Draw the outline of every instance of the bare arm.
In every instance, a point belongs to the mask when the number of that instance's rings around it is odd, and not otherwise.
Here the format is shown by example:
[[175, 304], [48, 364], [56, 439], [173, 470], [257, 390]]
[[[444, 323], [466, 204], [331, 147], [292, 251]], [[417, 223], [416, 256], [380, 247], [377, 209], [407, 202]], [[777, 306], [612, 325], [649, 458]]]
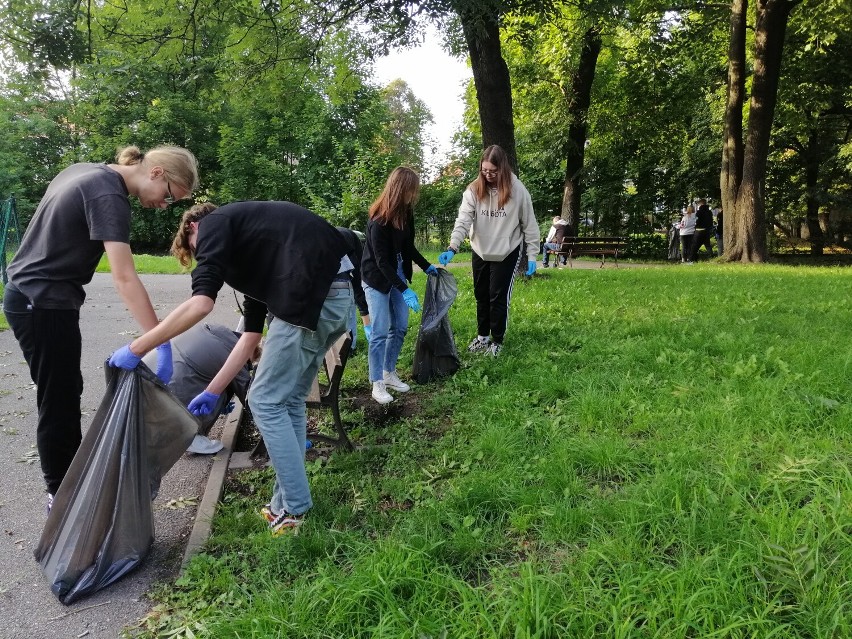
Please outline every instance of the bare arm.
[[132, 315], [143, 330], [149, 331], [157, 326], [158, 319], [152, 305], [147, 291], [136, 273], [129, 244], [112, 241], [104, 241], [104, 247], [112, 274], [115, 289]]
[[221, 395], [224, 390], [242, 369], [253, 354], [255, 349], [260, 342], [262, 337], [262, 333], [251, 333], [247, 332], [243, 333], [220, 370], [206, 388], [207, 391], [216, 395]]
[[204, 295], [197, 295], [188, 299], [176, 308], [160, 323], [154, 328], [133, 341], [130, 345], [131, 352], [140, 357], [159, 345], [184, 332], [199, 322], [211, 312], [214, 306], [214, 300]]

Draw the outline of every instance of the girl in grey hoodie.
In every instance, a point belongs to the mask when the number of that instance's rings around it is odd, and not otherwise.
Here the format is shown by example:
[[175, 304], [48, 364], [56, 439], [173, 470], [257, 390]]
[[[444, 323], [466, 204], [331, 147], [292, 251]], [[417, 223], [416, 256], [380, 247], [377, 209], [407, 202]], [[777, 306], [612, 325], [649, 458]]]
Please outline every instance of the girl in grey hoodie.
[[528, 264], [527, 276], [535, 274], [540, 238], [539, 227], [534, 215], [530, 194], [522, 183], [512, 171], [505, 151], [497, 145], [490, 145], [481, 155], [479, 176], [465, 190], [448, 249], [439, 256], [440, 264], [445, 265], [452, 260], [465, 238], [469, 236], [472, 250], [472, 266], [477, 312], [478, 336], [469, 344], [468, 351], [497, 356], [502, 348], [508, 321], [508, 311], [516, 269], [525, 256]]

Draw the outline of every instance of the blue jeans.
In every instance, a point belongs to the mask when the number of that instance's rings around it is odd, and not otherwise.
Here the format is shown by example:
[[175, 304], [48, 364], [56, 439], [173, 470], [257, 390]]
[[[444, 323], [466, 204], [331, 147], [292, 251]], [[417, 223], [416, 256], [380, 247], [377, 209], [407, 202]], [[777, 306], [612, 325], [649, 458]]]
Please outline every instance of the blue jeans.
[[[549, 242], [543, 244], [543, 264], [548, 266], [550, 254], [548, 254], [548, 250], [559, 250], [562, 244], [558, 243]], [[564, 255], [562, 256], [557, 256], [563, 265], [567, 263], [567, 259]]]
[[296, 515], [306, 512], [313, 505], [304, 464], [306, 432], [306, 409], [305, 402], [320, 365], [328, 348], [346, 331], [354, 299], [350, 288], [332, 289], [324, 302], [316, 332], [273, 318], [269, 327], [262, 355], [249, 394], [248, 401], [257, 426], [265, 442], [276, 476], [271, 503], [272, 511], [276, 513], [286, 512]]
[[370, 382], [382, 381], [384, 371], [392, 372], [396, 370], [396, 366], [408, 327], [409, 310], [400, 291], [394, 287], [387, 293], [383, 293], [362, 282], [368, 305], [372, 329], [368, 352], [369, 372]]

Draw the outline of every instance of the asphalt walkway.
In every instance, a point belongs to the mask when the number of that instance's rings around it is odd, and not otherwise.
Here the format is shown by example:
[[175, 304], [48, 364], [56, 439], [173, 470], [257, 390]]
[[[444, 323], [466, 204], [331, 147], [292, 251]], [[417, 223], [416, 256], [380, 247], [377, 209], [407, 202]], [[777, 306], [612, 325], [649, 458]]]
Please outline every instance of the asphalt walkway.
[[[16, 341], [9, 330], [0, 333], [0, 542], [0, 639], [117, 639], [124, 627], [134, 624], [152, 608], [146, 594], [155, 582], [175, 578], [207, 479], [212, 457], [184, 455], [164, 478], [160, 493], [155, 501], [155, 543], [143, 566], [113, 585], [68, 607], [60, 603], [50, 590], [47, 581], [33, 557], [46, 517], [46, 495], [35, 445], [36, 415], [35, 389]], [[103, 396], [105, 387], [103, 363], [112, 351], [132, 340], [139, 328], [115, 293], [110, 274], [97, 274], [87, 289], [87, 300], [80, 314], [83, 337], [83, 427], [87, 428]], [[163, 317], [191, 294], [189, 275], [142, 275], [159, 317]], [[219, 294], [215, 309], [206, 321], [236, 327], [239, 318], [233, 291], [227, 287]]]

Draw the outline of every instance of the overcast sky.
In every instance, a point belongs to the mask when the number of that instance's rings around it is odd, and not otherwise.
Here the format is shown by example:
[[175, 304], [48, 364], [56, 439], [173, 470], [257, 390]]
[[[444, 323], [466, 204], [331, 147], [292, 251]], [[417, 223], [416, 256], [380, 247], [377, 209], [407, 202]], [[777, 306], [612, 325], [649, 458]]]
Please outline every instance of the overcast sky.
[[435, 121], [429, 132], [438, 146], [436, 157], [424, 157], [427, 167], [445, 158], [451, 148], [451, 139], [454, 131], [461, 125], [463, 113], [463, 95], [466, 82], [473, 76], [464, 59], [453, 59], [441, 48], [438, 36], [431, 27], [427, 33], [424, 44], [417, 48], [398, 51], [377, 61], [375, 67], [375, 78], [383, 86], [398, 78], [404, 80], [419, 99], [426, 103]]

